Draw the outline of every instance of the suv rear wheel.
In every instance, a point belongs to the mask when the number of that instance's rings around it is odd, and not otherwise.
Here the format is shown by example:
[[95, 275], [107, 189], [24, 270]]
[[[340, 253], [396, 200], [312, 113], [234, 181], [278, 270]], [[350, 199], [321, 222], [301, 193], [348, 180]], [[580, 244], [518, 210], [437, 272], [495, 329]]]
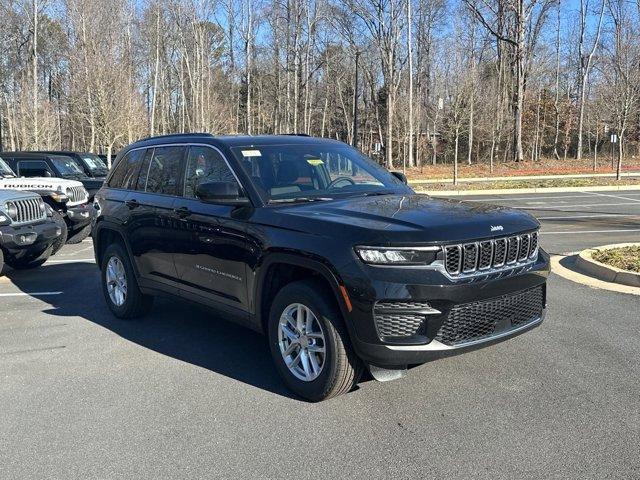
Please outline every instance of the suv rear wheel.
[[101, 266], [103, 295], [109, 308], [116, 317], [126, 319], [142, 316], [150, 311], [153, 301], [153, 297], [143, 294], [140, 290], [127, 252], [121, 244], [116, 243], [107, 247], [103, 257]]
[[312, 401], [321, 401], [348, 392], [357, 384], [363, 369], [362, 363], [352, 350], [340, 311], [322, 283], [315, 281], [301, 281], [288, 284], [277, 294], [270, 311], [268, 334], [271, 352], [279, 373], [288, 387], [301, 396]]

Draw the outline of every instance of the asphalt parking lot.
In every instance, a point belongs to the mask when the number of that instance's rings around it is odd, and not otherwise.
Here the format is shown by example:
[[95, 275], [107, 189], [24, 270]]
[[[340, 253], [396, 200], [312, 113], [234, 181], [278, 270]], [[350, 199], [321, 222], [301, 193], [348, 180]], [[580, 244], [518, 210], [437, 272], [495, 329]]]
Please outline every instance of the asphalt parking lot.
[[[150, 315], [141, 321], [125, 322], [112, 318], [103, 302], [90, 240], [65, 248], [40, 270], [10, 273], [0, 283], [0, 477], [5, 478], [477, 478], [640, 478], [640, 296], [593, 289], [551, 274], [547, 320], [540, 328], [497, 346], [413, 368], [403, 380], [388, 383], [364, 381], [356, 392], [319, 404], [308, 404], [294, 397], [280, 384], [262, 336], [227, 323], [198, 307], [160, 299]], [[464, 197], [470, 201], [486, 201], [526, 209], [542, 220], [542, 246], [553, 254], [567, 254], [590, 246], [640, 240], [640, 191]]]

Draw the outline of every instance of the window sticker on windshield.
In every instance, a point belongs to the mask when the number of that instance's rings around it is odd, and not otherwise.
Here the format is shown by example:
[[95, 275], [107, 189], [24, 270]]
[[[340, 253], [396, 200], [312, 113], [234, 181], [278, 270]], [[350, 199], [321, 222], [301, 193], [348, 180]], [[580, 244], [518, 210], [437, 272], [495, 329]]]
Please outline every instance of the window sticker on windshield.
[[257, 157], [261, 156], [261, 152], [258, 150], [242, 150], [242, 153], [244, 157]]
[[323, 165], [324, 162], [320, 159], [307, 159], [307, 163], [308, 163], [313, 166], [316, 166]]

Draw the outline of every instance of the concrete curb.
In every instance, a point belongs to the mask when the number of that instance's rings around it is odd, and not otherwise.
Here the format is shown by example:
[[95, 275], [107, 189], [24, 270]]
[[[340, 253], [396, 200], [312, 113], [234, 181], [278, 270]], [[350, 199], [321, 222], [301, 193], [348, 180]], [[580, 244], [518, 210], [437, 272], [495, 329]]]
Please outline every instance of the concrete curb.
[[593, 253], [600, 250], [605, 250], [630, 246], [639, 246], [640, 243], [627, 243], [625, 244], [615, 244], [602, 246], [591, 249], [583, 250], [578, 256], [576, 260], [576, 266], [583, 271], [603, 281], [636, 287], [640, 287], [640, 273], [631, 272], [607, 265], [597, 261], [592, 258]]
[[[467, 177], [457, 179], [461, 183], [477, 183], [497, 181], [516, 181], [539, 180], [575, 179], [596, 178], [615, 178], [617, 173], [583, 173], [581, 174], [553, 174], [531, 175], [498, 176], [494, 177]], [[453, 183], [453, 178], [447, 178], [443, 179], [424, 179], [414, 180], [409, 183], [418, 185], [423, 184]], [[640, 172], [622, 172], [620, 177], [640, 177]]]
[[544, 187], [530, 188], [508, 189], [469, 190], [416, 190], [420, 193], [428, 193], [434, 196], [459, 196], [492, 195], [519, 194], [544, 193], [559, 193], [582, 192], [615, 191], [640, 191], [640, 185], [622, 185], [618, 186], [598, 186], [576, 187]]
[[[567, 257], [556, 255], [551, 256], [552, 273], [570, 281], [592, 288], [601, 289], [613, 292], [640, 296], [640, 288], [614, 283], [603, 281], [583, 273], [579, 273], [575, 264], [576, 255]], [[572, 267], [565, 267], [562, 262], [566, 259], [573, 260]]]

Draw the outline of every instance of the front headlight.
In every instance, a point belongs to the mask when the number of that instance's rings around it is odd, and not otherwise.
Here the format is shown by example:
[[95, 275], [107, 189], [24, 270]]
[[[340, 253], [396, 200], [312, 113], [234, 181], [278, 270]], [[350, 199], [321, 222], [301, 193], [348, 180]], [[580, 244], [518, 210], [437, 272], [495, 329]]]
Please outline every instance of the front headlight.
[[17, 208], [13, 202], [7, 202], [5, 205], [5, 211], [9, 217], [13, 220], [16, 220], [17, 218], [18, 213]]
[[438, 252], [442, 251], [440, 247], [381, 247], [359, 246], [354, 249], [362, 261], [368, 264], [377, 265], [393, 265], [418, 266], [431, 264], [437, 258]]
[[54, 201], [63, 203], [68, 201], [69, 200], [68, 196], [62, 193], [56, 192], [52, 192], [51, 195], [51, 197]]

